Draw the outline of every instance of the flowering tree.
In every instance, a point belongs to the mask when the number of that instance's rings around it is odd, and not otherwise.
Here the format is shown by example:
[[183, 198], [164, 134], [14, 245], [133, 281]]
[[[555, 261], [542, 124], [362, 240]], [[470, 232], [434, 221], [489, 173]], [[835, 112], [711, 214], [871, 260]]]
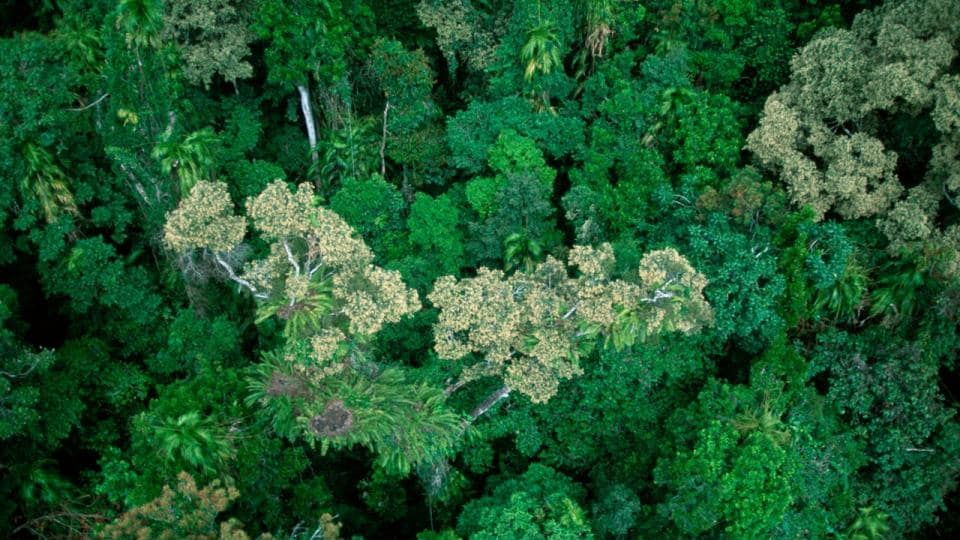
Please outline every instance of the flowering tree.
[[625, 279], [612, 279], [611, 274], [615, 261], [611, 245], [604, 244], [598, 248], [574, 246], [568, 263], [579, 269], [579, 276], [571, 278], [565, 264], [551, 257], [530, 272], [518, 272], [509, 276], [498, 270], [480, 269], [476, 277], [458, 280], [450, 276], [440, 277], [428, 299], [442, 311], [435, 327], [436, 352], [443, 359], [459, 359], [473, 352], [483, 356], [482, 361], [467, 368], [457, 386], [479, 376], [494, 375], [504, 378], [505, 387], [492, 396], [493, 401], [474, 410], [474, 418], [515, 389], [537, 403], [546, 402], [556, 394], [560, 380], [572, 378], [583, 373], [578, 361], [603, 334], [606, 342], [619, 349], [664, 331], [694, 332], [712, 323], [712, 311], [702, 295], [707, 282], [675, 249], [652, 251], [644, 256], [636, 273]]
[[241, 244], [246, 232], [247, 218], [233, 215], [228, 191], [223, 183], [199, 182], [179, 208], [169, 214], [165, 230], [165, 241], [170, 248], [193, 260], [199, 255], [211, 259], [224, 273], [225, 277], [250, 293], [259, 303], [259, 321], [275, 315], [286, 321], [286, 336], [310, 339], [325, 356], [321, 361], [331, 361], [338, 344], [349, 336], [363, 341], [381, 329], [385, 323], [398, 321], [403, 316], [418, 310], [420, 305], [416, 291], [406, 288], [397, 271], [387, 271], [372, 264], [373, 254], [362, 240], [356, 237], [352, 228], [331, 210], [317, 206], [312, 185], [302, 184], [292, 193], [283, 181], [273, 181], [259, 196], [246, 201], [247, 216], [270, 246], [268, 256], [240, 265]]
[[[960, 270], [960, 229], [955, 225], [942, 226], [941, 208], [955, 208], [960, 186], [958, 143], [960, 128], [960, 80], [951, 70], [958, 52], [956, 45], [960, 32], [955, 22], [960, 15], [958, 3], [932, 0], [913, 0], [860, 13], [849, 30], [835, 29], [820, 33], [791, 60], [791, 81], [767, 99], [759, 125], [748, 138], [748, 147], [762, 164], [780, 174], [794, 203], [812, 208], [817, 221], [831, 211], [845, 219], [877, 218], [877, 226], [890, 241], [888, 250], [895, 255], [905, 250], [937, 257], [941, 274], [956, 276]], [[917, 153], [916, 134], [927, 130], [931, 154]], [[897, 123], [914, 126], [908, 129], [889, 129]]]
[[[246, 217], [236, 216], [225, 184], [201, 181], [168, 217], [164, 238], [168, 247], [186, 259], [186, 266], [201, 269], [204, 261], [212, 262], [222, 276], [250, 294], [258, 303], [258, 322], [275, 316], [285, 321], [284, 330], [287, 342], [281, 351], [267, 355], [251, 385], [250, 403], [260, 403], [279, 432], [291, 438], [303, 437], [312, 442], [319, 441], [323, 448], [360, 444], [376, 449], [384, 465], [406, 473], [413, 464], [430, 459], [434, 452], [447, 452], [462, 432], [462, 416], [443, 406], [442, 392], [421, 384], [412, 384], [399, 369], [381, 370], [367, 355], [365, 345], [385, 324], [397, 321], [421, 308], [417, 292], [406, 287], [398, 273], [373, 265], [373, 252], [335, 212], [318, 206], [312, 185], [304, 183], [294, 193], [279, 179], [246, 202]], [[243, 262], [244, 241], [248, 220], [270, 246], [266, 257]]]

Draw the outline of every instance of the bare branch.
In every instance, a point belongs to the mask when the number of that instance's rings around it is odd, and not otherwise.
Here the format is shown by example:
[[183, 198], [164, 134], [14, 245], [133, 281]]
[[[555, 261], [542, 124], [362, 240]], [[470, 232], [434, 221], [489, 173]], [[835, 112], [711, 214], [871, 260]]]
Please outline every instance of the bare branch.
[[110, 93], [105, 93], [97, 99], [91, 103], [82, 107], [68, 109], [68, 110], [77, 112], [81, 112], [89, 109], [97, 105], [106, 98], [110, 96]]
[[225, 261], [222, 258], [219, 253], [214, 253], [214, 257], [217, 263], [225, 269], [230, 279], [235, 282], [251, 291], [252, 294], [257, 298], [264, 299], [269, 298], [267, 294], [259, 291], [252, 283], [239, 277], [231, 266]]
[[293, 267], [295, 271], [295, 275], [299, 276], [301, 272], [300, 266], [296, 260], [294, 256], [286, 238], [285, 237], [282, 241], [288, 260]]
[[121, 170], [126, 174], [131, 186], [140, 196], [144, 203], [150, 206], [151, 204], [149, 200], [145, 189], [142, 184], [132, 172], [128, 169], [126, 165], [121, 163], [120, 166]]
[[[753, 254], [754, 258], [758, 258], [765, 254], [765, 253], [769, 251], [769, 246], [765, 246], [762, 250], [758, 251]], [[752, 252], [757, 248], [752, 248]]]
[[13, 373], [5, 371], [0, 371], [0, 375], [6, 376], [10, 378], [15, 378], [24, 377], [28, 375], [39, 365], [40, 361], [39, 359], [35, 359], [31, 366], [24, 371], [20, 373]]
[[640, 302], [649, 303], [655, 303], [660, 300], [674, 297], [674, 293], [664, 292], [659, 289], [655, 291], [653, 298], [648, 297], [639, 299]]
[[956, 201], [948, 194], [946, 182], [942, 183], [942, 193], [949, 203], [955, 207], [960, 208]]
[[176, 125], [177, 119], [176, 113], [173, 109], [168, 112], [168, 122], [167, 127], [164, 132], [167, 137], [171, 136]]
[[497, 403], [501, 400], [509, 396], [511, 389], [507, 386], [503, 386], [489, 396], [472, 411], [471, 414], [472, 421], [474, 421], [485, 413]]
[[469, 382], [468, 379], [460, 378], [453, 384], [447, 386], [444, 390], [444, 396], [448, 397]]

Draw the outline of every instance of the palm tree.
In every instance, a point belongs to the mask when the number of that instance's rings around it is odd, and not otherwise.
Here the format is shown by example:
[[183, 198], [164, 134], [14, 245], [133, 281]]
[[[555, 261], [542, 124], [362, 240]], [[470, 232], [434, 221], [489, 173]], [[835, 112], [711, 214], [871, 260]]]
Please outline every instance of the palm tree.
[[218, 140], [216, 135], [211, 128], [205, 128], [188, 134], [182, 141], [171, 141], [168, 134], [163, 136], [164, 140], [155, 146], [151, 154], [153, 158], [159, 160], [162, 171], [167, 175], [175, 174], [180, 184], [180, 193], [185, 196], [198, 181], [209, 179], [212, 175], [215, 162], [214, 157]]
[[117, 6], [116, 27], [123, 32], [128, 48], [132, 49], [136, 58], [139, 75], [139, 94], [142, 101], [145, 97], [145, 93], [147, 81], [140, 49], [160, 46], [160, 33], [163, 27], [163, 16], [164, 8], [161, 0], [120, 0]]
[[543, 251], [539, 242], [530, 238], [526, 232], [510, 234], [504, 241], [504, 262], [505, 270], [510, 271], [522, 268], [526, 271], [532, 271], [535, 264], [542, 257]]
[[128, 46], [138, 48], [155, 46], [159, 44], [159, 35], [163, 25], [163, 5], [161, 0], [120, 0], [117, 7], [116, 27], [124, 32]]
[[555, 24], [550, 20], [539, 24], [527, 32], [527, 40], [521, 50], [521, 60], [525, 66], [524, 79], [530, 82], [538, 71], [545, 75], [551, 73], [556, 67], [561, 65], [561, 59], [559, 45], [559, 40]]
[[585, 48], [593, 58], [602, 57], [607, 39], [614, 33], [609, 23], [613, 18], [611, 0], [584, 0], [584, 42]]
[[153, 425], [158, 442], [158, 451], [166, 460], [188, 465], [209, 474], [221, 470], [224, 463], [233, 457], [232, 439], [226, 431], [211, 420], [194, 411], [175, 418], [167, 418]]
[[849, 527], [845, 536], [849, 540], [871, 540], [883, 538], [890, 528], [888, 524], [888, 515], [873, 508], [868, 506], [859, 509], [859, 515], [852, 525]]
[[72, 193], [69, 188], [65, 173], [55, 162], [51, 153], [42, 147], [31, 143], [26, 143], [22, 150], [26, 171], [21, 183], [24, 198], [31, 191], [42, 208], [45, 218], [49, 222], [54, 222], [60, 214], [64, 212], [76, 215], [79, 213]]

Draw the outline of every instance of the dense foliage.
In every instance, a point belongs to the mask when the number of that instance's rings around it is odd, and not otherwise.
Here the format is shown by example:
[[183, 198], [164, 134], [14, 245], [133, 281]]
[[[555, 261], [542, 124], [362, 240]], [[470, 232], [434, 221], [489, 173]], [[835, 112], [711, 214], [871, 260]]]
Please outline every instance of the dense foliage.
[[936, 0], [0, 0], [0, 536], [19, 538], [417, 538], [421, 540], [644, 538], [946, 538], [960, 536], [960, 362], [960, 1]]

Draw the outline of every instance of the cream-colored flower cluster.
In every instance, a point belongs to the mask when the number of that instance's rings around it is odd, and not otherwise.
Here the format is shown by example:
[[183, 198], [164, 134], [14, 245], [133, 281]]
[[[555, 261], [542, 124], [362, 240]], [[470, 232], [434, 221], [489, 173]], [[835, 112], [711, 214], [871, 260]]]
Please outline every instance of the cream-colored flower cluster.
[[364, 266], [370, 264], [373, 260], [373, 253], [361, 239], [357, 237], [354, 230], [334, 212], [324, 208], [319, 208], [316, 215], [317, 220], [308, 237], [319, 256], [319, 260], [323, 265], [336, 268], [351, 266]]
[[617, 314], [614, 299], [609, 293], [610, 287], [608, 283], [604, 281], [585, 282], [582, 288], [578, 289], [576, 297], [577, 315], [590, 324], [600, 328], [607, 328], [614, 324]]
[[488, 356], [493, 362], [501, 363], [509, 359], [513, 342], [520, 336], [521, 317], [511, 284], [505, 280], [503, 271], [481, 268], [476, 278], [459, 282], [443, 278], [435, 284], [434, 292], [428, 297], [438, 307], [443, 306], [440, 316], [440, 326], [449, 328], [444, 337], [463, 334], [466, 350], [482, 350], [488, 352]]
[[275, 180], [266, 187], [258, 196], [248, 199], [246, 206], [247, 215], [251, 218], [255, 227], [262, 233], [265, 239], [278, 239], [289, 236], [305, 236], [310, 231], [312, 218], [316, 213], [313, 188], [309, 183], [300, 184], [296, 192], [291, 192], [286, 183], [281, 180]]
[[[332, 346], [332, 337], [347, 332], [352, 335], [371, 336], [385, 325], [421, 308], [417, 292], [406, 287], [398, 271], [389, 271], [372, 265], [373, 254], [350, 226], [334, 212], [317, 206], [313, 186], [303, 183], [294, 192], [280, 179], [267, 186], [261, 194], [248, 200], [246, 206], [248, 216], [264, 238], [272, 241], [268, 256], [247, 263], [240, 274], [223, 257], [216, 259], [231, 279], [250, 290], [258, 300], [281, 304], [278, 314], [315, 310], [322, 329], [314, 345]], [[226, 252], [240, 244], [244, 236], [246, 219], [232, 215], [232, 206], [228, 192], [223, 184], [199, 182], [193, 191], [167, 219], [167, 243], [178, 251], [201, 248]]]
[[188, 196], [184, 198], [179, 207], [168, 214], [164, 230], [164, 240], [167, 246], [174, 251], [181, 252], [197, 249], [208, 249], [214, 252], [229, 252], [241, 243], [246, 233], [246, 221], [243, 217], [233, 215], [233, 206], [226, 185], [219, 182], [200, 181], [194, 186]]
[[488, 30], [484, 28], [505, 28], [505, 24], [495, 24], [490, 27], [486, 27], [478, 21], [478, 14], [475, 8], [461, 0], [455, 0], [443, 2], [435, 2], [424, 0], [417, 5], [416, 10], [421, 21], [425, 26], [434, 28], [437, 34], [437, 44], [445, 56], [450, 61], [462, 56], [471, 69], [483, 72], [494, 60], [498, 42], [498, 32]]
[[533, 403], [547, 403], [558, 391], [560, 378], [547, 367], [531, 358], [520, 358], [509, 365], [506, 369], [503, 377], [504, 381], [508, 386], [529, 397]]
[[314, 189], [310, 183], [301, 183], [295, 192], [291, 192], [285, 182], [278, 179], [267, 186], [261, 194], [247, 201], [247, 213], [256, 228], [268, 239], [290, 242], [296, 238], [305, 244], [307, 262], [333, 269], [348, 266], [364, 266], [373, 261], [373, 254], [361, 239], [357, 238], [354, 230], [334, 212], [316, 205]]
[[295, 274], [291, 275], [288, 275], [286, 279], [284, 291], [285, 296], [293, 301], [298, 301], [307, 297], [310, 293], [310, 282], [308, 276], [301, 274]]
[[649, 333], [660, 331], [665, 325], [669, 325], [669, 329], [689, 334], [713, 323], [713, 312], [702, 293], [708, 282], [705, 276], [694, 269], [684, 257], [672, 247], [647, 253], [641, 260], [638, 271], [642, 296], [638, 301], [649, 306], [650, 319], [658, 322], [647, 324]]
[[[940, 0], [904, 0], [858, 14], [849, 30], [830, 29], [810, 41], [791, 61], [791, 80], [768, 98], [758, 128], [747, 138], [747, 146], [761, 163], [778, 173], [795, 204], [812, 208], [818, 221], [831, 211], [848, 220], [876, 216], [878, 226], [890, 241], [888, 250], [895, 255], [905, 249], [928, 255], [934, 266], [960, 259], [960, 246], [952, 242], [955, 232], [938, 228], [940, 208], [957, 205], [960, 182], [960, 78], [950, 69], [959, 53], [955, 46], [960, 40], [960, 3]], [[935, 145], [923, 182], [917, 186], [919, 178], [897, 178], [897, 156], [880, 141], [886, 119], [904, 114], [922, 120], [927, 113], [942, 139]], [[939, 269], [947, 275], [953, 270]], [[908, 191], [903, 184], [914, 185]]]
[[341, 312], [349, 321], [349, 330], [351, 334], [369, 336], [375, 334], [387, 323], [397, 322], [403, 317], [419, 310], [421, 306], [417, 292], [405, 286], [399, 272], [380, 268], [373, 265], [367, 265], [361, 268], [346, 268], [333, 277], [333, 295], [342, 306]]
[[399, 321], [403, 316], [419, 310], [420, 306], [416, 291], [407, 288], [396, 271], [388, 271], [372, 265], [373, 254], [347, 223], [332, 211], [315, 206], [314, 188], [305, 182], [293, 193], [283, 181], [277, 180], [269, 185], [260, 195], [247, 202], [247, 211], [256, 228], [262, 232], [265, 238], [273, 239], [270, 256], [264, 262], [249, 266], [248, 279], [262, 286], [285, 275], [284, 296], [291, 302], [299, 301], [308, 295], [311, 280], [331, 279], [333, 301], [337, 307], [331, 311], [333, 319], [339, 314], [346, 318], [346, 328], [350, 334], [369, 336], [379, 331], [385, 323]]
[[909, 251], [931, 254], [931, 266], [937, 274], [949, 277], [960, 277], [960, 227], [954, 224], [942, 229], [938, 228], [938, 213], [944, 198], [952, 206], [960, 205], [960, 76], [948, 75], [941, 78], [935, 89], [935, 103], [931, 115], [934, 125], [943, 135], [941, 141], [933, 147], [925, 181], [909, 190], [907, 197], [897, 202], [884, 218], [878, 221], [878, 226], [890, 241], [888, 249], [893, 255], [905, 250]]
[[545, 402], [555, 394], [561, 380], [575, 377], [583, 373], [578, 361], [579, 340], [596, 333], [590, 330], [611, 331], [619, 314], [625, 311], [637, 313], [647, 321], [647, 335], [665, 328], [691, 332], [712, 322], [712, 312], [701, 294], [707, 282], [673, 249], [651, 252], [642, 261], [639, 271], [639, 283], [609, 279], [615, 261], [611, 245], [605, 244], [597, 248], [578, 246], [572, 248], [569, 260], [581, 270], [581, 276], [571, 278], [565, 265], [550, 257], [532, 272], [507, 276], [500, 270], [480, 269], [476, 277], [460, 280], [447, 276], [440, 278], [428, 298], [441, 311], [435, 327], [435, 350], [442, 359], [458, 359], [470, 353], [482, 354], [485, 359], [483, 366], [499, 373], [510, 387], [529, 396], [535, 402]]
[[316, 360], [321, 363], [327, 362], [332, 358], [340, 345], [346, 338], [343, 332], [336, 328], [325, 328], [311, 338], [311, 344]]
[[378, 307], [370, 295], [363, 292], [350, 292], [346, 295], [342, 310], [349, 320], [349, 330], [351, 334], [366, 335], [371, 335], [377, 331], [382, 324], [382, 320], [378, 313]]
[[[767, 100], [761, 125], [748, 138], [748, 146], [764, 165], [780, 171], [780, 176], [786, 181], [789, 193], [796, 204], [810, 206], [819, 220], [832, 209], [845, 218], [852, 219], [867, 217], [880, 213], [901, 195], [903, 189], [895, 174], [897, 155], [893, 152], [885, 149], [881, 141], [864, 133], [837, 135], [829, 128], [825, 120], [807, 117], [802, 120], [788, 94], [774, 94]], [[818, 169], [817, 161], [826, 165]]]
[[[557, 293], [564, 290], [568, 279], [562, 265], [554, 260], [549, 260], [531, 274], [518, 273], [508, 277], [502, 271], [481, 268], [476, 277], [459, 281], [450, 276], [440, 277], [428, 298], [441, 311], [435, 329], [435, 350], [442, 359], [458, 359], [472, 352], [482, 353], [488, 365], [499, 374], [511, 373], [515, 383], [526, 371], [541, 382], [535, 385], [510, 384], [536, 401], [546, 401], [555, 393], [559, 375], [575, 372], [577, 368], [561, 367], [575, 361], [571, 348], [571, 335], [576, 330], [573, 321], [562, 321], [562, 310], [566, 301]], [[556, 271], [558, 264], [563, 273], [559, 277]]]
[[297, 366], [303, 374], [315, 382], [327, 377], [341, 373], [346, 369], [348, 363], [337, 357], [337, 353], [341, 346], [346, 340], [345, 334], [337, 328], [324, 328], [311, 338], [310, 343], [316, 365], [304, 366]]
[[568, 257], [569, 264], [578, 268], [585, 277], [603, 279], [608, 275], [616, 262], [612, 247], [609, 243], [604, 243], [598, 249], [591, 246], [574, 246], [571, 250]]
[[577, 315], [593, 327], [608, 328], [614, 324], [619, 309], [635, 304], [640, 292], [635, 284], [619, 280], [611, 282], [608, 277], [615, 264], [615, 257], [610, 243], [605, 243], [597, 248], [586, 246], [576, 246], [570, 251], [569, 261], [572, 266], [576, 266], [582, 275], [575, 288]]
[[259, 289], [264, 290], [269, 290], [284, 276], [289, 264], [284, 253], [282, 246], [278, 244], [271, 245], [269, 254], [263, 258], [250, 261], [243, 266], [243, 277]]

